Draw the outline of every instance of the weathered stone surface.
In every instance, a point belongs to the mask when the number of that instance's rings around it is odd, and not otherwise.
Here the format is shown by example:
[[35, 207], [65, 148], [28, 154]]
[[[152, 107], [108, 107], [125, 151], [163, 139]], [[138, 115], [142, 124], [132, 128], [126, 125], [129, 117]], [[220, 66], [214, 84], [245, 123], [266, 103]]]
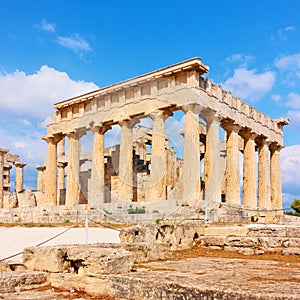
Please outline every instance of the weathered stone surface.
[[51, 286], [64, 290], [69, 290], [74, 289], [83, 291], [91, 295], [97, 296], [102, 295], [107, 295], [111, 294], [112, 282], [108, 276], [104, 275], [97, 275], [97, 277], [93, 276], [82, 276], [77, 274], [63, 273], [51, 273], [50, 278]]
[[248, 236], [261, 237], [269, 237], [267, 236], [274, 237], [281, 237], [279, 236], [285, 237], [286, 235], [286, 228], [284, 227], [276, 227], [268, 226], [260, 227], [262, 226], [258, 226], [256, 227], [249, 227]]
[[259, 249], [268, 250], [266, 249], [274, 248], [278, 248], [282, 246], [282, 238], [274, 237], [259, 237], [258, 240], [258, 245]]
[[244, 226], [237, 226], [231, 225], [233, 226], [209, 226], [204, 228], [203, 233], [204, 235], [209, 236], [246, 236], [248, 232], [248, 228]]
[[134, 255], [128, 251], [121, 249], [108, 248], [88, 247], [82, 247], [78, 246], [76, 247], [70, 247], [67, 251], [67, 255], [66, 260], [70, 262], [76, 273], [81, 274], [87, 274], [91, 275], [100, 274], [114, 274], [125, 273], [131, 271], [134, 261]]
[[66, 247], [61, 247], [31, 247], [23, 249], [23, 263], [28, 270], [38, 271], [57, 272], [63, 272], [64, 268], [66, 253]]
[[11, 271], [11, 269], [9, 265], [10, 264], [8, 264], [4, 262], [0, 262], [0, 272], [2, 273], [3, 272], [7, 272]]
[[122, 243], [130, 243], [145, 242], [152, 243], [157, 242], [170, 244], [171, 250], [180, 249], [184, 249], [189, 248], [194, 245], [195, 241], [203, 234], [203, 227], [198, 224], [192, 223], [186, 223], [177, 225], [171, 224], [162, 224], [142, 226], [136, 226], [122, 229], [120, 233], [120, 238]]
[[28, 272], [20, 273], [9, 272], [5, 273], [1, 273], [0, 276], [0, 289], [1, 293], [13, 293], [13, 292], [22, 290], [31, 289], [44, 286], [49, 285], [50, 281], [49, 280], [49, 276], [47, 273], [39, 272]]
[[288, 249], [283, 249], [282, 254], [285, 255], [299, 255], [300, 257], [300, 248], [286, 248]]
[[208, 247], [216, 247], [223, 248], [225, 244], [226, 240], [226, 237], [216, 236], [218, 237], [210, 236], [202, 236], [199, 238], [200, 244], [200, 245]]
[[257, 238], [255, 237], [251, 238], [243, 237], [227, 237], [226, 240], [226, 245], [232, 246], [235, 247], [241, 247], [252, 248], [256, 248], [258, 245]]
[[134, 254], [135, 259], [134, 260], [135, 263], [149, 262], [152, 261], [163, 260], [170, 259], [172, 255], [169, 244], [164, 243], [125, 243], [121, 245], [124, 249]]
[[[294, 227], [289, 227], [289, 225], [286, 229], [286, 236], [289, 237], [300, 238], [300, 226]], [[298, 219], [300, 219], [299, 216]]]

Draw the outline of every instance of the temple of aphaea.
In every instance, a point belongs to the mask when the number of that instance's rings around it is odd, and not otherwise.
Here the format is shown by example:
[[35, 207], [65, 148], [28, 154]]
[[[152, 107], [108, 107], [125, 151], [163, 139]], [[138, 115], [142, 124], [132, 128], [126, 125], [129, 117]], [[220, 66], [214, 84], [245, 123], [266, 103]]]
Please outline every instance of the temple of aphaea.
[[[165, 200], [166, 205], [172, 201], [181, 204], [209, 203], [210, 208], [222, 203], [251, 209], [276, 210], [282, 209], [282, 198], [280, 174], [280, 151], [283, 147], [283, 126], [288, 124], [288, 120], [283, 118], [273, 120], [217, 85], [213, 84], [210, 79], [202, 76], [210, 70], [198, 57], [183, 62], [54, 104], [56, 111], [52, 116], [44, 139], [48, 145], [47, 155], [44, 166], [38, 166], [38, 189], [43, 195], [37, 204], [44, 207], [49, 206], [86, 204], [92, 207], [99, 207], [105, 203], [148, 203]], [[184, 130], [182, 134], [184, 141], [183, 157], [179, 157], [173, 147], [169, 146], [169, 138], [166, 132], [166, 120], [179, 110], [184, 114]], [[120, 144], [105, 148], [105, 135], [115, 125], [120, 126]], [[86, 153], [81, 151], [82, 137], [90, 131], [93, 137], [92, 151]], [[153, 122], [152, 128], [144, 128], [138, 124], [145, 118], [150, 118]], [[242, 169], [243, 176], [239, 176]]]

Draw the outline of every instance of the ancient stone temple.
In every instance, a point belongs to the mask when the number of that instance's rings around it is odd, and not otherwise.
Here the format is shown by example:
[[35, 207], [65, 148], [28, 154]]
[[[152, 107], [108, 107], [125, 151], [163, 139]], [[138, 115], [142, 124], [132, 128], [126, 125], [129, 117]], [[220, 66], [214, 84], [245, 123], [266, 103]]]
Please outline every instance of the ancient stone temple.
[[[87, 204], [94, 208], [106, 203], [149, 203], [160, 201], [166, 203], [209, 203], [209, 207], [217, 207], [219, 203], [254, 209], [281, 210], [282, 198], [280, 175], [280, 151], [283, 147], [283, 126], [288, 124], [288, 120], [283, 118], [273, 120], [241, 100], [203, 76], [210, 70], [198, 57], [85, 94], [54, 104], [56, 111], [52, 116], [44, 139], [49, 146], [44, 166], [38, 166], [38, 189], [44, 193], [41, 205], [46, 206]], [[184, 141], [183, 154], [180, 158], [169, 142], [169, 138], [166, 132], [166, 120], [178, 111], [184, 113], [184, 130], [182, 134]], [[120, 129], [120, 143], [109, 147], [105, 147], [105, 137], [112, 127], [117, 125]], [[81, 152], [81, 138], [89, 132], [93, 134], [92, 152]], [[146, 128], [139, 125], [144, 118], [151, 118], [152, 128]]]
[[9, 200], [14, 201], [12, 196], [10, 199], [11, 193], [10, 194], [11, 186], [11, 170], [14, 165], [15, 169], [15, 193], [19, 193], [23, 191], [23, 169], [27, 164], [20, 162], [19, 156], [14, 154], [9, 153], [9, 149], [0, 148], [0, 208], [7, 207], [12, 207], [17, 205], [17, 203], [9, 203]]

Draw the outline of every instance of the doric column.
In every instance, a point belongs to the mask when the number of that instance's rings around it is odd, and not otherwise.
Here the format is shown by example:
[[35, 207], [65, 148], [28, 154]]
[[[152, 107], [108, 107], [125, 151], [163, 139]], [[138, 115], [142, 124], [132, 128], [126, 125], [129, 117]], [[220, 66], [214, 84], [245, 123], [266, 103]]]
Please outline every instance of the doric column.
[[50, 205], [48, 206], [56, 205], [57, 197], [57, 143], [61, 140], [62, 136], [63, 135], [55, 135], [57, 136], [49, 137], [43, 137], [43, 138], [47, 143], [48, 144], [47, 155], [45, 163], [46, 167], [44, 178], [45, 203], [45, 205]]
[[244, 129], [240, 131], [240, 133], [244, 140], [244, 146], [243, 169], [243, 205], [250, 208], [257, 208], [257, 193], [256, 174], [256, 170], [255, 147], [255, 139], [257, 135], [252, 132], [251, 133], [251, 129]]
[[80, 137], [85, 133], [82, 131], [75, 131], [67, 134], [69, 138], [68, 161], [67, 181], [66, 192], [66, 205], [70, 206], [79, 204], [80, 196], [80, 185], [79, 181], [80, 169]]
[[121, 121], [118, 123], [121, 127], [120, 147], [119, 162], [119, 177], [120, 183], [119, 192], [120, 200], [129, 201], [130, 203], [133, 199], [133, 146], [132, 127], [140, 121], [136, 119], [132, 119], [130, 120]]
[[67, 165], [67, 162], [58, 162], [57, 166], [58, 168], [57, 189], [58, 187], [57, 200], [57, 205], [60, 205], [61, 194], [61, 190], [64, 190], [65, 188], [65, 169]]
[[270, 168], [271, 196], [271, 205], [272, 209], [282, 209], [282, 190], [281, 183], [280, 162], [280, 150], [283, 148], [276, 143], [272, 143], [270, 146], [270, 150], [271, 154], [270, 159]]
[[95, 127], [91, 127], [91, 131], [92, 131], [94, 135], [93, 144], [92, 169], [91, 174], [91, 190], [88, 198], [89, 204], [93, 206], [98, 205], [105, 202], [105, 171], [104, 152], [105, 148], [104, 147], [104, 135], [106, 131], [110, 129], [110, 127], [93, 126]]
[[4, 158], [5, 154], [10, 150], [6, 149], [0, 148], [0, 208], [3, 208], [4, 189]]
[[205, 150], [204, 174], [205, 188], [205, 199], [211, 203], [214, 202], [221, 202], [221, 185], [222, 181], [220, 167], [220, 140], [219, 127], [220, 121], [218, 116], [216, 112], [211, 110], [207, 110], [201, 113], [201, 117], [206, 121], [207, 125], [206, 145]]
[[167, 167], [166, 158], [167, 160], [166, 151], [166, 143], [167, 137], [165, 133], [165, 120], [173, 114], [169, 111], [158, 111], [151, 114], [150, 116], [153, 121], [152, 134], [152, 142], [151, 165], [150, 177], [151, 185], [151, 200], [161, 200], [166, 199], [166, 165]]
[[226, 163], [225, 180], [226, 202], [232, 204], [240, 204], [240, 185], [239, 162], [239, 136], [238, 134], [241, 127], [236, 124], [232, 120], [228, 121], [225, 121], [222, 125], [227, 134], [226, 145]]
[[270, 155], [269, 151], [268, 142], [266, 141], [266, 137], [260, 137], [256, 139], [258, 147], [259, 147], [258, 158], [258, 207], [260, 208], [271, 209], [271, 200], [270, 177]]
[[44, 192], [44, 172], [46, 168], [45, 166], [37, 166], [36, 168], [38, 172], [37, 185], [37, 190], [43, 192]]
[[65, 154], [65, 138], [63, 137], [59, 144], [59, 156], [64, 156]]
[[199, 143], [200, 139], [199, 132], [199, 114], [196, 112], [194, 112], [194, 106], [183, 107], [183, 111], [185, 112], [185, 119], [184, 142], [184, 158], [182, 176], [183, 180], [182, 182], [183, 196], [183, 200], [194, 201], [200, 201], [200, 192], [201, 188], [200, 177], [201, 172], [200, 165], [200, 148]]
[[16, 172], [15, 187], [15, 191], [17, 192], [21, 192], [23, 189], [23, 169], [26, 165], [25, 163], [17, 162], [14, 163], [14, 164], [16, 168]]

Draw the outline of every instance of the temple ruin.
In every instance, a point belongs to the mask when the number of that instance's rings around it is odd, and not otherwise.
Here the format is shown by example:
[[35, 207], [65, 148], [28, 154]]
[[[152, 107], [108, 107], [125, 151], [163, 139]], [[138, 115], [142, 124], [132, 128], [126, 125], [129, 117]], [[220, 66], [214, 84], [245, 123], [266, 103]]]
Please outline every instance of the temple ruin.
[[[44, 166], [37, 166], [38, 176], [37, 190], [41, 192], [37, 205], [43, 207], [63, 206], [68, 207], [85, 203], [90, 208], [96, 208], [108, 204], [116, 206], [145, 203], [150, 207], [152, 203], [159, 203], [167, 209], [183, 205], [197, 205], [203, 209], [216, 208], [223, 203], [229, 206], [256, 210], [277, 211], [281, 214], [282, 204], [282, 196], [280, 174], [280, 151], [283, 147], [283, 127], [289, 123], [288, 118], [272, 119], [214, 83], [205, 74], [210, 70], [198, 57], [176, 64], [57, 103], [44, 139], [48, 145], [47, 155]], [[184, 144], [183, 156], [179, 157], [175, 149], [169, 143], [169, 137], [166, 133], [166, 120], [180, 110], [184, 115], [184, 129], [182, 133]], [[105, 147], [105, 136], [115, 124], [120, 127], [120, 144]], [[81, 152], [82, 137], [92, 131], [93, 139], [92, 152]], [[145, 128], [139, 124], [144, 118], [151, 118], [152, 128]], [[244, 173], [240, 177], [240, 169]]]

